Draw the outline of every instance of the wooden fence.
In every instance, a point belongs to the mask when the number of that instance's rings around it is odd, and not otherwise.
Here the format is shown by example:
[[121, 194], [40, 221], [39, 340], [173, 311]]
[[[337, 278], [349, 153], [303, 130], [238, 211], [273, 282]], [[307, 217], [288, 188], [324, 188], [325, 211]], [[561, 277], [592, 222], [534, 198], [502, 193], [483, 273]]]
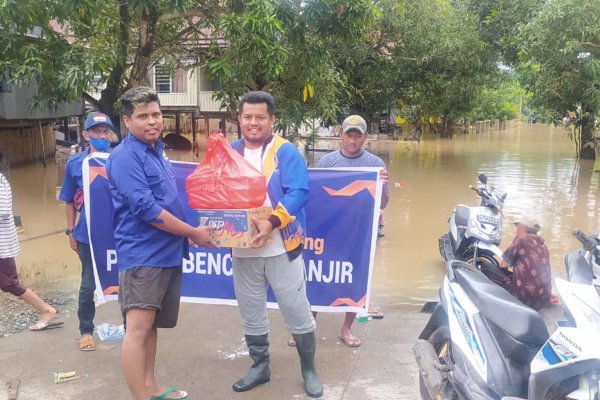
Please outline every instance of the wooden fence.
[[23, 164], [29, 162], [37, 160], [44, 160], [55, 156], [56, 146], [53, 123], [44, 123], [36, 121], [31, 121], [31, 123], [26, 125], [16, 127], [4, 126], [0, 126], [0, 146], [11, 165]]

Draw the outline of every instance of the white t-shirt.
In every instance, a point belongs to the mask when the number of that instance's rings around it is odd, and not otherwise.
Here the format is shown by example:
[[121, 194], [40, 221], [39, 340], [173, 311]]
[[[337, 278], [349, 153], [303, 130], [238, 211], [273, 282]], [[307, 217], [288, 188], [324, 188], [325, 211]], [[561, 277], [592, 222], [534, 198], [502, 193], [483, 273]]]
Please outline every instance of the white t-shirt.
[[[233, 256], [238, 257], [268, 257], [277, 256], [286, 253], [286, 251], [281, 234], [278, 228], [275, 228], [271, 236], [274, 240], [266, 245], [267, 246], [258, 249], [248, 248], [233, 248], [232, 251]], [[244, 148], [244, 157], [253, 167], [262, 172], [262, 160], [263, 148], [261, 147], [255, 149]], [[266, 206], [272, 206], [269, 197], [267, 196], [263, 205]], [[272, 141], [265, 150], [265, 154], [272, 143]]]
[[18, 254], [20, 249], [12, 210], [12, 193], [10, 185], [4, 175], [0, 172], [0, 258], [13, 258]]

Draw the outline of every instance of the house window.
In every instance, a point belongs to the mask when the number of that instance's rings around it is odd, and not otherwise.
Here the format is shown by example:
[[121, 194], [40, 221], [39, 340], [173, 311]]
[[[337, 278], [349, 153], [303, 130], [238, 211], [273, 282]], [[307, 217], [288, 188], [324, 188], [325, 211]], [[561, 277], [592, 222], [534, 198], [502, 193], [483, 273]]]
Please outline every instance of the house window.
[[155, 66], [155, 90], [159, 93], [172, 93], [172, 75], [170, 71], [164, 67], [160, 66]]
[[155, 66], [154, 76], [155, 90], [159, 93], [186, 93], [187, 87], [188, 74], [186, 70], [179, 68], [173, 72], [166, 68], [161, 66]]
[[217, 91], [221, 90], [221, 84], [220, 80], [210, 80], [209, 83], [209, 87], [210, 91]]

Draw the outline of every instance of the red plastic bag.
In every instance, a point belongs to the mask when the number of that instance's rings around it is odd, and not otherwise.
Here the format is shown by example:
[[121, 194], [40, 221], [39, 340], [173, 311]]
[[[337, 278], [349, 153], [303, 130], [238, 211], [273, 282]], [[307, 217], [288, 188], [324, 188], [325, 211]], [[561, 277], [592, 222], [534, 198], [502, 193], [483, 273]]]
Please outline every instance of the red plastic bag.
[[186, 179], [186, 191], [191, 209], [241, 209], [262, 207], [266, 197], [266, 180], [263, 174], [257, 170], [236, 151], [230, 145], [223, 135], [218, 133], [210, 135], [207, 139], [207, 149], [205, 157], [198, 166]]

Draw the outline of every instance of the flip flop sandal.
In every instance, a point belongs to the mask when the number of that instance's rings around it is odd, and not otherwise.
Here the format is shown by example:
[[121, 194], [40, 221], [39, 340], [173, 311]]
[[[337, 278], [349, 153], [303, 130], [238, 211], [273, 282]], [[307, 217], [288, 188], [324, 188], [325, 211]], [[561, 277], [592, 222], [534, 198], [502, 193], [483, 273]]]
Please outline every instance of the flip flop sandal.
[[[168, 388], [166, 391], [161, 394], [157, 396], [152, 396], [150, 400], [168, 400], [166, 399], [173, 400], [184, 400], [188, 399], [188, 393], [182, 390], [179, 390], [175, 388]], [[180, 393], [180, 395], [175, 397], [170, 396], [168, 396], [175, 393]]]
[[79, 345], [79, 349], [82, 351], [95, 351], [96, 349], [95, 342], [92, 336], [88, 335], [87, 335], [80, 337]]
[[349, 347], [357, 347], [361, 346], [362, 342], [361, 342], [360, 338], [353, 336], [339, 336], [338, 339], [344, 344]]
[[43, 331], [53, 329], [60, 328], [64, 326], [64, 322], [60, 321], [52, 321], [48, 322], [40, 320], [39, 320], [34, 324], [28, 328], [32, 331]]

